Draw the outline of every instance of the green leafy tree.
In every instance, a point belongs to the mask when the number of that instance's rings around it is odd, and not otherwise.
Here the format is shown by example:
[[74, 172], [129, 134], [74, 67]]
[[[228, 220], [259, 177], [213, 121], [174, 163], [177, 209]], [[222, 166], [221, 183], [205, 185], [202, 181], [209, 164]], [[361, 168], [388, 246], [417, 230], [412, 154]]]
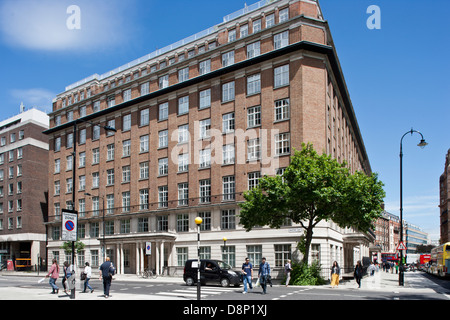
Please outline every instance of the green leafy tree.
[[[79, 240], [78, 239], [75, 243], [75, 252], [78, 253], [82, 252], [84, 250], [85, 246], [85, 244]], [[67, 241], [62, 244], [61, 249], [65, 249], [63, 250], [68, 253], [72, 253], [72, 241]]]
[[318, 155], [311, 144], [302, 144], [302, 151], [295, 151], [290, 163], [282, 176], [265, 176], [260, 179], [258, 186], [244, 193], [245, 202], [241, 204], [240, 222], [248, 232], [254, 227], [267, 225], [273, 228], [279, 228], [285, 223], [286, 219], [290, 219], [295, 223], [300, 225], [305, 231], [302, 239], [303, 263], [308, 264], [308, 257], [314, 229], [318, 223], [324, 220], [332, 220], [341, 227], [351, 227], [364, 232], [373, 227], [373, 223], [380, 215], [382, 211], [381, 205], [385, 196], [382, 182], [378, 180], [377, 174], [366, 175], [360, 172], [351, 175], [346, 163], [340, 163], [326, 154]]

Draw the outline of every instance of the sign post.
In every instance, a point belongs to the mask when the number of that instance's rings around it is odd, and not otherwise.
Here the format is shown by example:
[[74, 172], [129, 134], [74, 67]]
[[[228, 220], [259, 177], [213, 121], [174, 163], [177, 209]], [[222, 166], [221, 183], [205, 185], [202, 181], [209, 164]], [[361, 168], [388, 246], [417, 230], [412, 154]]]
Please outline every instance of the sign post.
[[[77, 240], [78, 212], [73, 210], [63, 209], [62, 212], [62, 241], [72, 241], [72, 277], [73, 275], [72, 281], [72, 285], [70, 298], [75, 300], [75, 289], [76, 283], [75, 272], [75, 243]], [[70, 286], [70, 281], [69, 284]]]

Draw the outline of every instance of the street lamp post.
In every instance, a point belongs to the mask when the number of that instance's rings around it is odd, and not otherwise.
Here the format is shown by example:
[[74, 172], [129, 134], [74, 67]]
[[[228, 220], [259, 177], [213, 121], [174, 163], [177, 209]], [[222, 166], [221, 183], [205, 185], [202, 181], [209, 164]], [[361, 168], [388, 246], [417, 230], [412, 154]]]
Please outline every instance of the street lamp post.
[[201, 217], [197, 217], [195, 220], [195, 222], [197, 226], [197, 248], [198, 254], [197, 277], [197, 300], [200, 301], [201, 299], [201, 290], [200, 271], [200, 226], [202, 222], [202, 218]]
[[[417, 145], [422, 148], [428, 145], [423, 136], [421, 132], [412, 129], [407, 132], [402, 136], [400, 144], [400, 242], [404, 241], [403, 240], [403, 155], [402, 146], [403, 138], [408, 134], [418, 133], [421, 137], [421, 142]], [[403, 259], [403, 251], [405, 250], [400, 250], [399, 274], [399, 285], [404, 287], [404, 280]]]
[[[93, 125], [93, 123], [87, 120], [78, 119], [73, 122], [73, 139], [72, 168], [72, 209], [76, 212], [76, 204], [75, 206], [76, 196], [75, 194], [76, 190], [76, 172], [77, 164], [76, 166], [77, 146], [77, 123], [87, 122]], [[75, 243], [73, 240], [72, 245], [72, 259], [73, 273], [75, 270]], [[118, 132], [115, 128], [108, 126], [101, 126], [107, 131]], [[75, 288], [71, 290], [70, 299], [75, 299]]]

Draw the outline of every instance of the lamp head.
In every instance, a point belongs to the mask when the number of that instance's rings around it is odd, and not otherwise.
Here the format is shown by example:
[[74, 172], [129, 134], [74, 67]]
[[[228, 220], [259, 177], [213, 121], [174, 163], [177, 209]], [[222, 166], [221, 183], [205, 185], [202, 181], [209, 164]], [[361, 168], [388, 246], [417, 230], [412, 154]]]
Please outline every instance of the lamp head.
[[422, 148], [422, 149], [426, 147], [428, 144], [423, 138], [418, 145], [418, 146]]
[[201, 225], [201, 224], [203, 221], [201, 217], [197, 217], [195, 220], [195, 222], [197, 225]]

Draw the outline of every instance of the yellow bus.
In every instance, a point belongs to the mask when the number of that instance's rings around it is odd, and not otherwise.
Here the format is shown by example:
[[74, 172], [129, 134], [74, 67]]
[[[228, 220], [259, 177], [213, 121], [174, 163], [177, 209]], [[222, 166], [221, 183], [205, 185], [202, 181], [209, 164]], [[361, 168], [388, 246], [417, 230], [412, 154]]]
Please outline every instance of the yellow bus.
[[429, 272], [433, 274], [441, 277], [450, 276], [450, 242], [441, 245], [431, 250], [431, 258], [430, 263]]

